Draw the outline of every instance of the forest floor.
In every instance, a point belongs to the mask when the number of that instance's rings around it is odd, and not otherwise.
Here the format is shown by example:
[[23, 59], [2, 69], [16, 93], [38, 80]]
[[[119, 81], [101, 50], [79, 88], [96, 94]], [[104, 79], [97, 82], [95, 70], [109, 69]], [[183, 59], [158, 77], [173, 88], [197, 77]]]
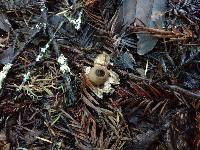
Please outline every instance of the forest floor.
[[191, 1], [185, 0], [85, 0], [22, 0], [6, 1], [0, 0], [0, 150], [54, 150], [83, 149], [88, 150], [97, 149], [101, 150], [105, 149], [146, 150], [198, 150], [200, 146], [200, 13], [200, 2], [196, 0]]

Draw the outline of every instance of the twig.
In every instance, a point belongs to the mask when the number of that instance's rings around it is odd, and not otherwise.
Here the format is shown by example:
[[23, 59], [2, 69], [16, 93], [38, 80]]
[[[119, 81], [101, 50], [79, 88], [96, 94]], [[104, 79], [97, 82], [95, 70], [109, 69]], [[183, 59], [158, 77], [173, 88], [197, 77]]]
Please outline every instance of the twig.
[[142, 77], [136, 75], [132, 73], [128, 73], [127, 71], [119, 70], [117, 70], [118, 73], [123, 75], [127, 75], [130, 79], [140, 81], [144, 81], [148, 83], [151, 81], [148, 79], [146, 79]]
[[179, 92], [182, 94], [189, 96], [193, 98], [196, 98], [200, 100], [200, 94], [197, 94], [190, 91], [182, 88], [175, 85], [160, 85], [163, 87], [174, 91]]

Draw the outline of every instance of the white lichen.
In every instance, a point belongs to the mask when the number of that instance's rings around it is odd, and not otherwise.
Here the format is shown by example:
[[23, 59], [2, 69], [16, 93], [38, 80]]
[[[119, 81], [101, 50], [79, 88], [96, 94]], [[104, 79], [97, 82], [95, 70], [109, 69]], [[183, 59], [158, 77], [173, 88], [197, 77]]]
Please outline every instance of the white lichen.
[[45, 46], [46, 47], [40, 48], [40, 51], [37, 57], [36, 58], [37, 63], [39, 61], [43, 58], [46, 52], [49, 47], [49, 46], [48, 42]]
[[82, 15], [82, 10], [79, 14], [79, 16], [77, 20], [76, 19], [75, 29], [78, 30], [80, 29], [82, 20], [81, 21]]
[[82, 15], [83, 12], [81, 10], [80, 12], [77, 19], [75, 19], [67, 15], [67, 13], [63, 15], [68, 19], [68, 21], [72, 24], [73, 24], [76, 30], [79, 30], [80, 29], [82, 20], [81, 21]]
[[13, 65], [9, 63], [7, 64], [3, 67], [3, 69], [0, 73], [0, 90], [2, 87], [3, 82], [6, 77], [8, 72], [12, 66]]
[[41, 10], [42, 13], [46, 8], [46, 7], [47, 6], [43, 5], [40, 10]]
[[64, 58], [66, 57], [62, 54], [58, 57], [57, 61], [60, 65], [60, 70], [63, 74], [66, 73], [71, 73], [70, 69], [67, 63], [67, 58]]
[[36, 58], [37, 63], [39, 61], [40, 61], [43, 56], [44, 55], [39, 54]]
[[23, 74], [23, 80], [20, 86], [15, 90], [20, 91], [21, 91], [24, 86], [24, 85], [30, 78], [30, 74], [31, 74], [29, 70], [27, 73]]
[[35, 28], [36, 26], [36, 28], [40, 28], [39, 24], [36, 24]]
[[27, 72], [27, 73], [23, 75], [23, 83], [27, 82], [30, 78], [30, 71]]

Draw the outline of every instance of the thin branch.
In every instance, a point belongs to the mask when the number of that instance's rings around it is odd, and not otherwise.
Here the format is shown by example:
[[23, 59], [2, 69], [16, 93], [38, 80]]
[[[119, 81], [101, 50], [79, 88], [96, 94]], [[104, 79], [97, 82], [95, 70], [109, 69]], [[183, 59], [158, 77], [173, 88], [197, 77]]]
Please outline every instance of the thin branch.
[[190, 96], [191, 98], [195, 98], [200, 100], [200, 94], [194, 93], [188, 90], [182, 88], [175, 85], [160, 85], [163, 87], [174, 91], [178, 92], [187, 96]]

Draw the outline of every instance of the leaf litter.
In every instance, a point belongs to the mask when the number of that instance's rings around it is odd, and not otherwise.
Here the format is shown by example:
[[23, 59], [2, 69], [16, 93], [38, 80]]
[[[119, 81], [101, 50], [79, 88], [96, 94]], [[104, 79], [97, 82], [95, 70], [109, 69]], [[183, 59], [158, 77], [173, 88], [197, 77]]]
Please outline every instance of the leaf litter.
[[200, 122], [199, 111], [200, 106], [199, 79], [200, 72], [199, 65], [200, 37], [200, 4], [198, 0], [101, 0], [61, 0], [57, 1], [41, 0], [27, 0], [17, 1], [0, 1], [0, 114], [0, 149], [83, 149], [131, 149], [138, 150], [157, 149], [168, 150], [199, 149]]

